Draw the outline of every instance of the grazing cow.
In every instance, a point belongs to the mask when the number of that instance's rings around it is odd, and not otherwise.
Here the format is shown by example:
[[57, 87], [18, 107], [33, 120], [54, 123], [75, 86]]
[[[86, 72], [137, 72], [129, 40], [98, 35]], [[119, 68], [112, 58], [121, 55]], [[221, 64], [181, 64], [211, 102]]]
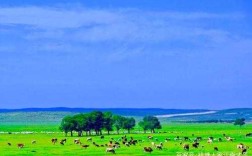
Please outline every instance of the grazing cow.
[[60, 144], [63, 145], [64, 145], [64, 143], [61, 139]]
[[11, 143], [6, 143], [10, 146], [11, 146]]
[[93, 138], [89, 137], [88, 136], [87, 141], [92, 141], [92, 139]]
[[237, 148], [241, 150], [241, 152], [243, 155], [247, 153], [247, 151], [249, 148], [249, 147], [244, 145], [244, 144], [241, 143], [237, 145]]
[[132, 144], [135, 145], [138, 143], [138, 140], [131, 140]]
[[30, 143], [35, 144], [36, 144], [36, 140], [34, 140]]
[[237, 149], [241, 149], [245, 148], [244, 144], [241, 143], [237, 145]]
[[153, 136], [149, 136], [146, 138], [150, 139], [153, 139]]
[[213, 144], [213, 140], [212, 139], [208, 139], [207, 143], [211, 144], [212, 142]]
[[230, 137], [225, 137], [227, 141], [233, 141], [235, 139]]
[[90, 146], [88, 145], [82, 145], [82, 147], [86, 149], [86, 148]]
[[93, 145], [97, 147], [101, 147], [99, 145], [94, 142], [93, 141]]
[[[115, 144], [120, 145], [120, 143], [116, 141]], [[133, 140], [132, 139], [132, 141], [133, 141]]]
[[116, 149], [120, 148], [120, 145], [115, 144], [112, 146], [115, 150]]
[[81, 144], [80, 139], [74, 139], [74, 144]]
[[156, 149], [161, 150], [162, 150], [162, 145], [156, 145]]
[[100, 136], [101, 139], [105, 139], [104, 138], [103, 134], [102, 136]]
[[202, 137], [196, 137], [197, 142], [198, 141], [202, 140]]
[[66, 137], [65, 139], [60, 140], [64, 143], [66, 143], [66, 139], [67, 141]]
[[252, 133], [248, 133], [244, 136], [249, 137], [251, 137], [252, 135]]
[[245, 148], [241, 150], [241, 152], [243, 155], [247, 153], [247, 149]]
[[200, 143], [196, 142], [191, 145], [195, 148], [198, 148], [199, 144]]
[[154, 150], [150, 147], [144, 147], [144, 152], [146, 152], [150, 153]]
[[173, 139], [175, 140], [179, 140], [180, 139], [179, 136], [178, 136]]
[[160, 144], [154, 146], [156, 146], [156, 149], [161, 150], [162, 150], [163, 146], [163, 145], [162, 141]]
[[218, 141], [221, 142], [222, 142], [222, 138], [218, 138]]
[[184, 141], [188, 141], [189, 139], [189, 137], [184, 137]]
[[189, 151], [189, 144], [184, 144], [183, 147], [184, 150]]
[[115, 154], [115, 152], [114, 148], [106, 148], [106, 152], [111, 152], [109, 153]]
[[56, 143], [58, 139], [57, 138], [53, 138], [52, 140], [51, 138], [51, 141], [54, 145]]
[[23, 148], [24, 146], [24, 144], [23, 143], [19, 143], [18, 145], [17, 143], [18, 148]]
[[214, 150], [217, 151], [219, 150], [218, 147], [214, 147]]
[[214, 137], [211, 136], [207, 139], [210, 140], [214, 140]]

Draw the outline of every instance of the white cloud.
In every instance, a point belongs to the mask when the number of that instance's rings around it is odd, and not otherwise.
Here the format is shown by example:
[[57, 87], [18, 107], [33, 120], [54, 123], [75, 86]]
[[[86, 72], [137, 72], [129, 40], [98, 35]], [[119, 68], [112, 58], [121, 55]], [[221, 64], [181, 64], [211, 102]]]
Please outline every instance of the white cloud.
[[[237, 21], [241, 21], [245, 18], [241, 13], [223, 14], [217, 14], [201, 12], [175, 12], [163, 11], [165, 12], [146, 11], [135, 9], [119, 9], [115, 10], [78, 8], [77, 10], [72, 9], [68, 10], [65, 8], [39, 7], [18, 7], [0, 8], [0, 27], [5, 26], [2, 32], [0, 28], [0, 33], [9, 34], [10, 41], [19, 43], [17, 47], [23, 51], [51, 51], [76, 52], [84, 51], [81, 49], [86, 49], [85, 44], [91, 44], [88, 49], [94, 49], [99, 46], [109, 53], [108, 58], [116, 60], [134, 56], [139, 56], [141, 53], [155, 49], [156, 44], [172, 44], [161, 49], [162, 52], [171, 53], [171, 49], [176, 52], [183, 49], [183, 45], [187, 44], [196, 49], [222, 46], [226, 43], [231, 43], [237, 40], [240, 34], [225, 27], [222, 23], [229, 24], [229, 28], [236, 27]], [[7, 48], [2, 47], [0, 52]], [[116, 45], [111, 47], [106, 45]], [[160, 50], [159, 46], [156, 51]]]
[[70, 11], [52, 8], [29, 7], [20, 7], [16, 8], [0, 8], [0, 23], [3, 24], [20, 24], [33, 26], [39, 28], [47, 29], [56, 28], [77, 28], [83, 26], [87, 26], [90, 24], [97, 24], [95, 23], [104, 24], [110, 23], [112, 22], [118, 18], [116, 15], [108, 11], [98, 10], [92, 10], [84, 9], [80, 11]]

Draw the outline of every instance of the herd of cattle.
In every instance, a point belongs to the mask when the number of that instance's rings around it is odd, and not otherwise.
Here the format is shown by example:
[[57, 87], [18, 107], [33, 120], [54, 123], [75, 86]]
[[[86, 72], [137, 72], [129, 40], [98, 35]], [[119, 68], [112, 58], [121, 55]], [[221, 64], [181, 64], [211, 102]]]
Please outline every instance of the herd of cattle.
[[[128, 137], [125, 135], [118, 139], [110, 138], [107, 144], [99, 144], [93, 141], [92, 137], [87, 137], [86, 140], [86, 144], [83, 144], [79, 138], [73, 140], [73, 143], [76, 144], [85, 149], [89, 148], [91, 145], [97, 147], [104, 147], [106, 152], [115, 154], [117, 149], [123, 146], [127, 147], [134, 146], [138, 144], [141, 144], [145, 142], [150, 142], [149, 146], [144, 146], [143, 149], [144, 152], [152, 153], [155, 150], [163, 150], [165, 144], [158, 139], [151, 136], [147, 136], [146, 140], [143, 140], [135, 139], [132, 137]], [[187, 136], [186, 137], [176, 136], [173, 140], [178, 142], [174, 145], [180, 145], [183, 150], [188, 151], [192, 148], [196, 149], [200, 148], [204, 148], [204, 145], [202, 145], [202, 141], [204, 144], [204, 139], [206, 144], [211, 144], [215, 142], [224, 142], [222, 141], [232, 142], [236, 139], [225, 134], [223, 134], [223, 137], [215, 138], [211, 136], [207, 138], [197, 137], [195, 137], [193, 133], [192, 135], [193, 139], [192, 139]], [[240, 150], [241, 154], [246, 154], [249, 148], [248, 146], [243, 143], [238, 143], [236, 149]], [[62, 139], [52, 138], [50, 142], [54, 145], [58, 143], [62, 145], [62, 146], [66, 144], [67, 143], [67, 139], [66, 138]], [[18, 148], [22, 148], [26, 145], [22, 143], [18, 143], [17, 146]], [[170, 138], [166, 138], [162, 141], [167, 142], [172, 141], [172, 139]], [[213, 150], [215, 151], [219, 151], [219, 149], [217, 146], [213, 146]], [[36, 139], [31, 141], [32, 145], [37, 143]], [[251, 137], [252, 133], [249, 133], [244, 136], [247, 137]], [[103, 140], [105, 138], [102, 134], [99, 139]], [[7, 142], [8, 146], [12, 146], [12, 144]]]

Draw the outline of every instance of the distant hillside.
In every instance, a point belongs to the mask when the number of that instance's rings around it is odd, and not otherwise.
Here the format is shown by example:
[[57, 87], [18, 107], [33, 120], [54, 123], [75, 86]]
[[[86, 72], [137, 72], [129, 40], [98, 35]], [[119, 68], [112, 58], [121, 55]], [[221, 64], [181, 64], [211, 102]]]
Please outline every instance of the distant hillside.
[[115, 114], [123, 115], [128, 116], [137, 116], [154, 115], [171, 114], [186, 113], [203, 112], [208, 111], [210, 110], [200, 109], [171, 109], [151, 108], [72, 108], [60, 107], [57, 107], [53, 108], [34, 108], [14, 109], [0, 109], [0, 113], [22, 112], [64, 112], [79, 113], [83, 113], [90, 112], [95, 110], [102, 111], [109, 111]]
[[90, 112], [95, 110], [104, 111], [110, 111], [114, 113], [115, 114], [126, 116], [133, 116], [138, 120], [147, 115], [173, 114], [182, 113], [203, 112], [207, 111], [209, 110], [197, 109], [193, 110], [179, 109], [171, 109], [147, 108], [143, 109], [131, 108], [110, 108], [112, 109], [106, 108], [69, 108], [60, 107], [56, 108], [35, 108], [13, 109], [0, 109], [0, 123], [12, 123], [10, 124], [19, 123], [32, 124], [51, 123], [55, 123], [59, 124], [59, 123], [64, 116], [69, 115], [73, 115], [79, 113], [85, 113]]
[[[83, 113], [90, 112], [95, 110], [104, 111], [110, 111], [116, 114], [127, 116], [134, 116], [138, 121], [144, 116], [148, 115], [152, 115], [165, 116], [159, 119], [163, 122], [179, 121], [182, 122], [202, 122], [212, 120], [222, 120], [231, 121], [237, 118], [244, 118], [248, 121], [252, 121], [252, 108], [248, 108], [230, 109], [214, 111], [201, 109], [170, 109], [148, 108], [142, 108], [144, 109], [136, 108], [110, 108], [112, 109], [106, 108], [69, 108], [59, 107], [57, 108], [36, 108], [14, 109], [0, 109], [0, 123], [21, 123], [30, 124], [37, 123], [35, 124], [48, 123], [54, 123], [58, 124], [64, 116], [69, 115], [73, 115], [79, 113]], [[211, 112], [211, 114], [204, 114], [207, 112]]]
[[195, 115], [176, 116], [170, 117], [165, 119], [168, 121], [200, 121], [217, 120], [224, 120], [229, 121], [234, 120], [238, 118], [245, 118], [246, 120], [251, 122], [252, 120], [252, 108], [239, 108], [235, 109], [229, 109], [216, 111], [216, 112], [211, 114]]

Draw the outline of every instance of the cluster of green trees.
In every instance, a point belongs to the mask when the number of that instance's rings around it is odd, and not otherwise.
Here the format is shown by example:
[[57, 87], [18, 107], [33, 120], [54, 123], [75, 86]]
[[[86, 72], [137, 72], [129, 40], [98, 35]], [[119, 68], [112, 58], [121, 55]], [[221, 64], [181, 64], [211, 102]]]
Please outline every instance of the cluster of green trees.
[[[92, 130], [97, 135], [102, 135], [102, 130], [106, 130], [109, 135], [111, 131], [115, 130], [119, 135], [119, 131], [122, 129], [127, 130], [130, 134], [130, 130], [134, 128], [136, 124], [135, 118], [131, 117], [126, 117], [118, 115], [115, 115], [110, 112], [106, 112], [94, 111], [89, 113], [83, 114], [77, 114], [73, 116], [67, 116], [62, 119], [61, 123], [60, 128], [66, 135], [70, 132], [70, 133], [72, 137], [74, 131], [78, 133], [78, 136], [82, 136], [84, 131], [87, 135], [91, 135]], [[157, 118], [152, 116], [147, 116], [145, 117], [144, 117], [143, 121], [139, 122], [139, 126], [143, 128], [144, 132], [148, 131], [146, 130], [151, 130], [152, 133], [155, 133], [155, 129], [160, 129], [161, 125]]]
[[244, 125], [245, 125], [245, 118], [238, 118], [234, 121], [234, 125], [239, 125], [240, 127]]

